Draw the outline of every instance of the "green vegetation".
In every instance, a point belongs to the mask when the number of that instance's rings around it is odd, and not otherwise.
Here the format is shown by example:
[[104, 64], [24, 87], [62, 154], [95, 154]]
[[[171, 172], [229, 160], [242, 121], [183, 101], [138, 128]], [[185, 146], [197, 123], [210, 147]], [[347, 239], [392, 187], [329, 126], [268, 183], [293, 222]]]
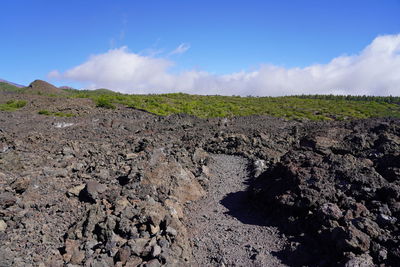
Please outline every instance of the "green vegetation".
[[24, 92], [25, 89], [24, 88], [20, 88], [10, 84], [4, 82], [0, 82], [0, 92], [14, 92], [19, 93]]
[[54, 112], [46, 110], [40, 110], [38, 113], [38, 114], [43, 115], [51, 116], [64, 117], [73, 117], [76, 115], [71, 113], [58, 112]]
[[343, 95], [334, 95], [330, 94], [332, 95], [298, 95], [293, 97], [296, 97], [306, 99], [314, 99], [333, 100], [337, 100], [358, 101], [371, 101], [378, 102], [393, 103], [400, 104], [400, 97], [396, 97], [390, 96], [386, 97], [380, 96], [370, 96], [362, 95], [364, 96]]
[[27, 101], [23, 100], [10, 100], [4, 104], [0, 104], [0, 111], [14, 111], [19, 109], [23, 107], [27, 104]]
[[[266, 115], [290, 119], [329, 120], [340, 120], [379, 117], [395, 117], [400, 118], [400, 97], [348, 96], [324, 95], [303, 95], [279, 97], [255, 97], [221, 96], [215, 95], [207, 96], [178, 93], [169, 94], [131, 95], [117, 93], [107, 89], [87, 90], [63, 89], [64, 94], [45, 94], [52, 97], [91, 98], [98, 108], [115, 109], [117, 104], [132, 108], [143, 110], [160, 115], [167, 115], [181, 113], [185, 113], [203, 118], [257, 115]], [[6, 83], [0, 83], [0, 91], [15, 92], [21, 92], [25, 90]], [[74, 114], [41, 110], [39, 114], [55, 116], [74, 116]], [[0, 104], [0, 110], [16, 110], [15, 104]]]
[[112, 105], [113, 98], [111, 97], [107, 97], [106, 95], [102, 95], [100, 96], [95, 98], [96, 107], [99, 107], [109, 109], [115, 109], [116, 107], [113, 103]]
[[331, 120], [340, 120], [360, 118], [381, 117], [400, 117], [400, 97], [345, 96], [323, 95], [310, 95], [275, 97], [250, 97], [228, 96], [213, 96], [191, 95], [180, 93], [153, 95], [129, 95], [117, 93], [107, 90], [102, 89], [93, 91], [87, 90], [68, 90], [69, 96], [76, 98], [89, 98], [93, 99], [98, 107], [115, 108], [114, 104], [121, 104], [129, 107], [143, 110], [160, 115], [167, 115], [179, 113], [184, 113], [204, 118], [217, 117], [245, 116], [259, 114], [290, 119]]

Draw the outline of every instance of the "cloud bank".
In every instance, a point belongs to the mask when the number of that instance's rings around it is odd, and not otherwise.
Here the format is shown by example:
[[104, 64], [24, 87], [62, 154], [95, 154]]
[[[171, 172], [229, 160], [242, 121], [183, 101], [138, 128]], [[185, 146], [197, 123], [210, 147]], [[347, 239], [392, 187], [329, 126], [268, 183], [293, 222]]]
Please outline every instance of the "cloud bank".
[[[130, 52], [127, 47], [109, 50], [105, 53], [92, 56], [85, 62], [62, 73], [56, 70], [49, 73], [49, 78], [83, 82], [91, 88], [106, 88], [125, 93], [154, 93], [181, 92], [199, 94], [274, 96], [300, 94], [339, 94], [368, 95], [400, 95], [400, 34], [380, 36], [373, 40], [371, 44], [355, 55], [336, 57], [326, 64], [316, 64], [301, 68], [286, 68], [270, 64], [262, 64], [256, 71], [244, 71], [223, 75], [215, 75], [206, 71], [188, 70], [175, 75], [168, 70], [175, 64], [170, 59], [144, 56]], [[176, 49], [176, 53], [183, 53], [190, 47], [183, 44]]]

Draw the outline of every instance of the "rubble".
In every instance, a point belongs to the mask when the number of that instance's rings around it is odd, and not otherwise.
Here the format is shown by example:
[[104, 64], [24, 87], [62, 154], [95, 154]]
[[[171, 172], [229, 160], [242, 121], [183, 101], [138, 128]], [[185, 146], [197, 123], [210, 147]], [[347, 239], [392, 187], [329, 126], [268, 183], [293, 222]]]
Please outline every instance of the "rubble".
[[[40, 115], [31, 111], [45, 106], [52, 99], [36, 95], [22, 112], [0, 112], [0, 250], [0, 266], [162, 266], [187, 265], [191, 260], [193, 247], [186, 224], [186, 207], [204, 197], [214, 176], [210, 169], [211, 154], [234, 155], [249, 160], [249, 172], [254, 176], [249, 180], [248, 205], [258, 207], [267, 222], [290, 238], [285, 248], [277, 255], [284, 264], [299, 265], [393, 266], [400, 261], [399, 219], [400, 215], [400, 121], [392, 119], [372, 119], [348, 122], [298, 122], [261, 116], [230, 118], [222, 123], [220, 119], [199, 119], [188, 115], [156, 116], [137, 110], [119, 107], [115, 110], [96, 109], [85, 100], [53, 100], [65, 110], [70, 103], [78, 117], [60, 118]], [[262, 251], [248, 249], [251, 257], [262, 257]]]

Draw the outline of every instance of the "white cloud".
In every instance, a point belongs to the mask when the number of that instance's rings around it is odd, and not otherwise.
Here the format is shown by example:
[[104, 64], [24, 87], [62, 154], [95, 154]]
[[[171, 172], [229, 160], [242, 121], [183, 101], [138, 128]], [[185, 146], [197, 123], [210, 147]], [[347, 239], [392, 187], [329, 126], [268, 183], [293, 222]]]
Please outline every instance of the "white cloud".
[[49, 79], [60, 79], [62, 77], [61, 73], [57, 70], [52, 70], [54, 71], [50, 71], [47, 76], [48, 76]]
[[355, 55], [336, 57], [326, 64], [316, 64], [301, 68], [286, 68], [264, 63], [255, 71], [244, 71], [223, 75], [214, 75], [206, 71], [188, 70], [175, 75], [168, 71], [174, 63], [166, 58], [160, 58], [139, 55], [128, 51], [127, 47], [110, 50], [106, 53], [92, 56], [84, 63], [62, 73], [53, 70], [49, 75], [55, 78], [84, 82], [89, 84], [91, 88], [107, 88], [126, 93], [151, 93], [182, 92], [200, 94], [244, 95], [272, 96], [298, 94], [355, 94], [378, 95], [400, 95], [400, 35], [387, 35], [378, 37], [362, 51]]
[[170, 51], [170, 55], [178, 54], [182, 54], [189, 50], [190, 48], [190, 44], [184, 43], [181, 44], [175, 49], [171, 52]]

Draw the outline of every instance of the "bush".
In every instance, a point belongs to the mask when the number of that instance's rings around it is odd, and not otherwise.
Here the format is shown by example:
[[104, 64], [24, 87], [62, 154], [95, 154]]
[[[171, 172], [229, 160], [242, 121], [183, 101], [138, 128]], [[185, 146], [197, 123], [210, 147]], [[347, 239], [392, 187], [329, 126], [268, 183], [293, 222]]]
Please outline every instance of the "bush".
[[8, 106], [12, 108], [18, 109], [24, 107], [27, 103], [27, 101], [23, 100], [9, 100], [7, 103]]
[[38, 113], [38, 114], [43, 115], [51, 115], [51, 112], [47, 110], [40, 110]]
[[112, 104], [110, 99], [105, 96], [101, 96], [96, 99], [96, 107], [99, 107], [109, 109], [114, 109], [117, 107], [113, 104]]
[[0, 104], [0, 110], [3, 111], [14, 111], [23, 107], [27, 104], [27, 101], [23, 100], [10, 100], [4, 104]]
[[50, 116], [65, 117], [73, 117], [76, 115], [71, 113], [58, 112], [54, 112], [46, 110], [41, 110], [37, 112], [39, 113], [37, 114]]

